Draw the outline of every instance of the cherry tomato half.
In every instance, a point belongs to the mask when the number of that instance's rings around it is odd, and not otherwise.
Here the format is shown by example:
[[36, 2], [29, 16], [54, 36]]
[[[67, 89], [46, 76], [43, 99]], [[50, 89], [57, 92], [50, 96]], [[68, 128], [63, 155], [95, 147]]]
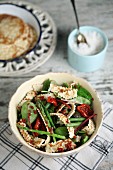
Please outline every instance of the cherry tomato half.
[[50, 95], [47, 100], [48, 103], [51, 103], [55, 106], [57, 106], [57, 102], [55, 98], [52, 98]]
[[86, 118], [92, 115], [93, 114], [93, 110], [91, 110], [90, 106], [87, 104], [82, 104], [78, 106], [77, 105], [77, 110], [81, 115], [82, 116]]

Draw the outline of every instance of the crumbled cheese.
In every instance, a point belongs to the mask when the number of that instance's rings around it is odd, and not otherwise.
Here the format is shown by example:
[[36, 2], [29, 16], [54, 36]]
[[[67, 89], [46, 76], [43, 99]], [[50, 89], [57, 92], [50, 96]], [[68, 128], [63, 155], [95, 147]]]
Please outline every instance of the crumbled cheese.
[[[29, 134], [26, 130], [22, 129], [20, 129], [20, 132], [23, 137], [24, 138], [26, 142], [30, 142], [30, 141], [32, 138], [31, 134], [30, 136]], [[26, 124], [24, 122], [23, 123], [21, 119], [19, 123], [18, 121], [18, 124], [24, 127], [26, 127]]]
[[[39, 147], [43, 146], [44, 142], [45, 144], [47, 139], [46, 140], [41, 138], [35, 137], [34, 139], [32, 135], [29, 135], [29, 134], [26, 130], [22, 129], [20, 129], [20, 132], [26, 142], [33, 147], [37, 148], [41, 148]], [[24, 122], [23, 123], [21, 119], [19, 123], [18, 121], [18, 124], [24, 127], [26, 127], [26, 125]], [[48, 140], [47, 144], [49, 142]]]
[[40, 138], [36, 137], [35, 136], [33, 143], [34, 141], [34, 143], [33, 147], [40, 148], [42, 145], [43, 147], [44, 142], [45, 144], [45, 139]]
[[54, 143], [48, 143], [45, 148], [46, 152], [51, 153], [59, 152], [60, 150], [63, 151], [67, 150], [71, 150], [75, 148], [76, 148], [76, 144], [70, 139], [65, 139], [67, 140], [61, 140]]
[[80, 142], [81, 136], [77, 135], [75, 139], [75, 142]]
[[41, 90], [43, 86], [42, 84], [33, 84], [32, 87], [34, 91], [41, 91]]
[[95, 125], [92, 119], [89, 119], [89, 121], [88, 125], [83, 128], [82, 130], [86, 132], [88, 134], [86, 135], [90, 135], [94, 132], [95, 128]]
[[71, 107], [71, 111], [68, 113], [67, 117], [70, 118], [75, 112], [76, 107], [75, 104], [71, 103], [69, 104], [73, 107]]
[[48, 98], [49, 97], [55, 98], [55, 95], [52, 93], [47, 93], [45, 94], [41, 94], [36, 96], [36, 99], [40, 98], [41, 96], [45, 97], [43, 98], [47, 100]]
[[67, 100], [70, 99], [77, 97], [77, 89], [72, 89], [70, 86], [69, 88], [56, 85], [51, 83], [50, 86], [49, 91], [50, 91], [57, 94], [58, 96]]
[[74, 137], [74, 128], [72, 127], [67, 127], [69, 133], [69, 137], [72, 138]]
[[27, 93], [26, 95], [19, 104], [19, 106], [22, 106], [24, 102], [25, 104], [26, 101], [30, 101], [36, 96], [36, 92], [32, 90], [28, 92]]

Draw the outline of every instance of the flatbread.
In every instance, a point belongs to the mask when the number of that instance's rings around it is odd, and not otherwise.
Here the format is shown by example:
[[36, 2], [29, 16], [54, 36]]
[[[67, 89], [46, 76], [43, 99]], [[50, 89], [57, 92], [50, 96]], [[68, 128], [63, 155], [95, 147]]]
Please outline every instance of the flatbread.
[[23, 34], [25, 25], [22, 19], [19, 18], [15, 16], [5, 14], [1, 14], [0, 17], [0, 38], [2, 38], [2, 43], [7, 44], [12, 43]]
[[0, 44], [0, 59], [5, 60], [7, 60], [11, 58], [15, 58], [16, 56], [16, 46], [15, 46], [11, 44], [6, 45], [8, 44]]
[[12, 59], [20, 56], [24, 54], [35, 46], [37, 40], [37, 36], [36, 31], [33, 27], [26, 23], [21, 19], [15, 16], [4, 14], [0, 14], [0, 59], [5, 60]]

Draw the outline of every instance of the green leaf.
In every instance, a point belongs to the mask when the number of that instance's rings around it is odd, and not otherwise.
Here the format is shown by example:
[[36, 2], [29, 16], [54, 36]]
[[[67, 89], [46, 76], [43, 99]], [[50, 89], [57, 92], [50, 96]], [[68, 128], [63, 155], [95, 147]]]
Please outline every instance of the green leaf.
[[27, 120], [28, 114], [28, 105], [26, 101], [22, 106], [21, 111], [22, 119], [23, 119]]
[[52, 80], [48, 79], [44, 81], [43, 84], [42, 91], [48, 91], [48, 90], [50, 86], [51, 81]]
[[28, 101], [26, 102], [22, 105], [21, 111], [22, 119], [25, 119], [28, 125], [32, 124], [36, 119], [38, 115], [37, 112], [37, 108], [34, 103]]
[[69, 87], [68, 83], [63, 83], [62, 85], [63, 87], [67, 87], [68, 88]]
[[88, 99], [81, 96], [77, 96], [76, 99], [76, 103], [83, 104], [89, 104], [90, 105], [91, 104], [91, 100]]
[[60, 135], [67, 136], [68, 134], [68, 132], [67, 127], [63, 126], [65, 127], [59, 127], [55, 129], [55, 133]]
[[30, 122], [29, 123], [31, 124], [36, 120], [37, 116], [38, 115], [31, 112], [30, 118]]
[[85, 98], [91, 101], [92, 100], [92, 96], [89, 91], [82, 87], [79, 87], [77, 94], [77, 95]]

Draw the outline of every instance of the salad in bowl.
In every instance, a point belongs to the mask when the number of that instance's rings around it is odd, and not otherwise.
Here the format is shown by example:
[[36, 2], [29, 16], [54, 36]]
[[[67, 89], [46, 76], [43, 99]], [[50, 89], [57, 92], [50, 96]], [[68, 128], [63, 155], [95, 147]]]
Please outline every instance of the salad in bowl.
[[78, 78], [66, 73], [48, 73], [50, 74], [36, 76], [36, 77], [26, 82], [20, 86], [12, 98], [9, 105], [9, 121], [12, 129], [15, 134], [23, 144], [32, 149], [38, 152], [39, 154], [55, 156], [66, 155], [74, 153], [76, 151], [78, 151], [86, 146], [93, 140], [99, 129], [101, 125], [102, 121], [102, 110], [101, 103], [96, 93], [86, 80]]

